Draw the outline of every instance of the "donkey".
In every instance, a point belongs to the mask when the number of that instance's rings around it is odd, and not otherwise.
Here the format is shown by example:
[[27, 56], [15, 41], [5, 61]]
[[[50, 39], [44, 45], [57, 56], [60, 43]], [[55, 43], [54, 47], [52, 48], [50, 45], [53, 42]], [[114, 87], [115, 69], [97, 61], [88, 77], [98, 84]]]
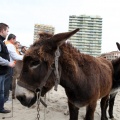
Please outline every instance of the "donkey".
[[[115, 98], [117, 94], [120, 89], [120, 57], [116, 59], [111, 61], [113, 66], [114, 71], [113, 80], [112, 91], [111, 89], [110, 97], [108, 102], [110, 103], [108, 104], [107, 103], [106, 109], [108, 105], [109, 105], [109, 111], [108, 112], [111, 119], [114, 120], [113, 111], [113, 109]], [[117, 42], [116, 44], [119, 50], [120, 50], [120, 44]]]
[[113, 69], [111, 62], [102, 57], [96, 58], [89, 55], [80, 53], [79, 51], [70, 44], [65, 42], [65, 41], [77, 32], [80, 30], [78, 29], [77, 29], [70, 32], [60, 33], [55, 35], [48, 39], [45, 39], [41, 41], [37, 41], [31, 45], [29, 49], [27, 51], [23, 59], [23, 65], [20, 76], [20, 80], [17, 82], [16, 91], [16, 95], [17, 99], [21, 102], [22, 105], [29, 107], [33, 105], [36, 101], [38, 96], [35, 94], [39, 92], [39, 96], [42, 95], [42, 96], [47, 92], [55, 85], [55, 90], [57, 90], [57, 85], [59, 84], [65, 88], [65, 91], [68, 98], [68, 103], [70, 115], [70, 120], [78, 120], [78, 118], [79, 108], [85, 106], [87, 107], [86, 111], [85, 120], [94, 120], [94, 114], [98, 99], [103, 98], [102, 102], [101, 103], [102, 108], [103, 108], [101, 112], [101, 120], [107, 120], [107, 118], [105, 112], [105, 108], [106, 102], [109, 96], [112, 85]]

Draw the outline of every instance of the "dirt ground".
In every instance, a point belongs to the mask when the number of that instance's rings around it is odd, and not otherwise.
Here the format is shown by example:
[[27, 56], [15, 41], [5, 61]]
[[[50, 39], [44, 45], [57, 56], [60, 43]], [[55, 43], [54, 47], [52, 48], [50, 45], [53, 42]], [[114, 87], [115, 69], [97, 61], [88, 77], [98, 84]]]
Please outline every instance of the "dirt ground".
[[[12, 101], [11, 103], [7, 103], [6, 102], [5, 107], [14, 111], [8, 114], [0, 114], [0, 120], [4, 119], [9, 120], [69, 120], [69, 115], [64, 115], [64, 114], [67, 110], [67, 99], [64, 90], [60, 85], [58, 88], [58, 91], [51, 90], [47, 95], [46, 98], [47, 108], [45, 109], [41, 103], [40, 106], [40, 119], [37, 118], [37, 113], [38, 115], [37, 108], [37, 103], [35, 104], [30, 108], [25, 107], [21, 105], [19, 101], [17, 99], [13, 100], [13, 108], [12, 106]], [[116, 97], [115, 101], [114, 110], [114, 115], [116, 119], [116, 120], [120, 120], [120, 92], [119, 92]], [[100, 105], [99, 101], [98, 101], [96, 110], [94, 115], [95, 119], [96, 120], [100, 120]], [[85, 107], [84, 107], [79, 110], [79, 120], [83, 120], [83, 119], [85, 115]]]

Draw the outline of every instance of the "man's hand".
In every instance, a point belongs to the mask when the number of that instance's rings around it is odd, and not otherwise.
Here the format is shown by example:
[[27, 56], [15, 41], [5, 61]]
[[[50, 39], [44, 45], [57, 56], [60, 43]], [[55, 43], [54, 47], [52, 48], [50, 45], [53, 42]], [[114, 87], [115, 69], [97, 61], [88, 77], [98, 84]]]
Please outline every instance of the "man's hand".
[[13, 62], [15, 61], [11, 62], [10, 61], [9, 66], [13, 68], [15, 66], [15, 62]]

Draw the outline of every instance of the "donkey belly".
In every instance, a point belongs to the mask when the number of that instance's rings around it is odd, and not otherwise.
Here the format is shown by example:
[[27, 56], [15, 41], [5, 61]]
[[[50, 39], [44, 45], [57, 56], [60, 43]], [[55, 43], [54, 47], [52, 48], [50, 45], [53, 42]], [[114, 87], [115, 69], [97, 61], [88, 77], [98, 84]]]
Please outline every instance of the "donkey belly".
[[91, 95], [85, 96], [86, 94], [84, 96], [78, 95], [74, 96], [76, 95], [72, 96], [68, 96], [69, 101], [73, 104], [78, 108], [86, 106], [92, 101], [95, 100], [97, 101], [97, 97], [95, 94], [93, 99], [93, 95]]
[[112, 88], [112, 89], [110, 93], [111, 94], [115, 94], [120, 91], [120, 87], [116, 87], [118, 88]]
[[88, 105], [88, 103], [79, 101], [74, 101], [73, 104], [78, 108], [84, 107], [84, 106]]
[[91, 102], [95, 101], [96, 102], [99, 98], [99, 93], [100, 91], [98, 87], [94, 87], [94, 88], [91, 86], [86, 86], [82, 87], [78, 87], [80, 88], [74, 87], [75, 88], [71, 90], [69, 89], [65, 89], [66, 93], [67, 96], [69, 101], [74, 105], [79, 108], [82, 107], [89, 105]]

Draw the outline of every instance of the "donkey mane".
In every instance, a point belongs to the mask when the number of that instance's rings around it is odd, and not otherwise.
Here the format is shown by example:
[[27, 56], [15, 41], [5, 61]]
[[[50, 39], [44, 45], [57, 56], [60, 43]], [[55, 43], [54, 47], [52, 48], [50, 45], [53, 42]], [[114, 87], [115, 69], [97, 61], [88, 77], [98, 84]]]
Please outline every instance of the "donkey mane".
[[[79, 63], [80, 66], [83, 65], [83, 60], [86, 60], [83, 58], [90, 57], [89, 59], [87, 59], [89, 62], [90, 58], [92, 57], [87, 54], [82, 53], [75, 47], [69, 42], [66, 43], [65, 41], [61, 47], [60, 45], [60, 49], [63, 50], [64, 50], [64, 56], [63, 54], [64, 60], [66, 60], [68, 62], [67, 60], [70, 60], [69, 63], [70, 61], [73, 62], [72, 58], [73, 59], [77, 61], [81, 61]], [[51, 40], [48, 38], [43, 38], [45, 39], [40, 39], [34, 42], [33, 45], [30, 46], [30, 48], [35, 49], [38, 53], [40, 48], [40, 47], [45, 44], [49, 42]], [[31, 54], [30, 51], [29, 54]], [[51, 43], [53, 44], [55, 43]], [[54, 45], [50, 45], [52, 46]], [[46, 47], [47, 49], [47, 46]], [[69, 54], [70, 53], [72, 54]], [[72, 59], [69, 59], [70, 58]]]
[[[70, 67], [66, 68], [65, 68], [67, 73], [71, 72], [71, 73], [76, 71], [76, 65], [80, 66], [80, 67], [89, 62], [92, 60], [96, 59], [95, 58], [86, 54], [82, 53], [70, 43], [68, 41], [67, 43], [65, 42], [60, 46], [60, 50], [62, 54], [62, 56], [60, 58], [61, 64], [65, 63], [65, 64]], [[33, 58], [37, 56], [38, 56], [39, 59], [39, 57], [40, 47], [49, 42], [51, 40], [48, 38], [49, 39], [45, 38], [43, 39], [39, 39], [39, 40], [34, 42], [33, 45], [30, 46], [30, 50], [33, 50], [31, 51], [28, 50], [26, 54], [26, 55], [30, 56], [29, 55], [31, 56], [31, 54]], [[51, 46], [53, 46], [54, 43], [53, 42]], [[46, 46], [46, 50], [47, 48], [49, 46]], [[34, 54], [33, 52], [34, 50]], [[72, 54], [69, 54], [70, 53]]]
[[39, 32], [39, 33], [38, 36], [39, 34], [39, 39], [50, 38], [54, 35], [46, 32]]

